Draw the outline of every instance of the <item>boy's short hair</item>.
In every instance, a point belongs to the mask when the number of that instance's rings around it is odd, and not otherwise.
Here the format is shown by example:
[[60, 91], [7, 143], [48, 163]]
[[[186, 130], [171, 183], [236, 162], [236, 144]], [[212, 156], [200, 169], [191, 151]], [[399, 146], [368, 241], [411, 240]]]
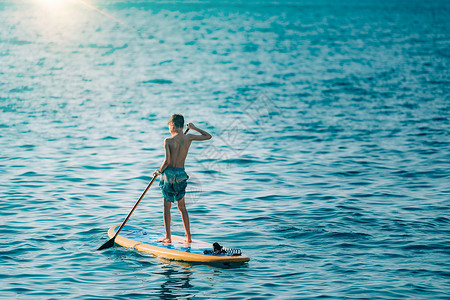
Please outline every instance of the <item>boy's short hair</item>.
[[175, 127], [182, 128], [184, 127], [184, 117], [180, 114], [175, 114], [173, 115], [172, 115], [168, 123], [173, 123]]

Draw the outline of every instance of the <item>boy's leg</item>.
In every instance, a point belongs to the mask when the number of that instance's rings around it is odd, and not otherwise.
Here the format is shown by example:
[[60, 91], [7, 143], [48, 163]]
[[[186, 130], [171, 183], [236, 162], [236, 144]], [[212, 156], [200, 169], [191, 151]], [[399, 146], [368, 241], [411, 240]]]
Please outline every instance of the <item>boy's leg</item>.
[[189, 218], [187, 210], [185, 204], [185, 198], [183, 197], [182, 199], [177, 202], [177, 206], [181, 213], [181, 215], [183, 223], [185, 230], [185, 242], [189, 243], [193, 242], [191, 240], [190, 226], [189, 222]]
[[171, 211], [170, 213], [171, 206], [171, 202], [167, 201], [163, 198], [164, 205], [163, 208], [163, 213], [164, 223], [166, 235], [164, 240], [162, 242], [171, 243], [171, 232], [170, 228], [171, 218]]

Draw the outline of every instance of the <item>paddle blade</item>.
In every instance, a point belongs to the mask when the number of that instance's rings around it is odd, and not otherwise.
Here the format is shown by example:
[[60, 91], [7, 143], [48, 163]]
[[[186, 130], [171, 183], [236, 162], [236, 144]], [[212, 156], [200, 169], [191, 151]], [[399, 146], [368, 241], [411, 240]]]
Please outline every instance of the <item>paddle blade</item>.
[[109, 248], [114, 246], [115, 242], [114, 240], [116, 239], [112, 238], [100, 247], [97, 250], [97, 251]]

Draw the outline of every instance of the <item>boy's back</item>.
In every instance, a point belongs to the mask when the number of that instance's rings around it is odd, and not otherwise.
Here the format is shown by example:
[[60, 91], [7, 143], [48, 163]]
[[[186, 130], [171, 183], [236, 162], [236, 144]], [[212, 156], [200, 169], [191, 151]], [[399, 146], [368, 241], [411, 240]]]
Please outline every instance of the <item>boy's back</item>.
[[188, 135], [178, 134], [171, 137], [165, 138], [165, 151], [168, 158], [168, 166], [173, 167], [180, 168], [184, 168], [184, 164], [192, 141]]
[[[180, 168], [184, 168], [184, 164], [192, 141], [197, 140], [206, 140], [211, 138], [210, 134], [198, 128], [192, 123], [188, 123], [186, 128], [198, 131], [202, 135], [186, 134], [188, 135], [183, 134], [182, 129], [175, 127], [170, 129], [172, 134], [172, 136], [165, 139], [164, 143], [165, 151], [165, 161], [167, 162], [167, 166]], [[163, 171], [162, 166], [160, 171]]]

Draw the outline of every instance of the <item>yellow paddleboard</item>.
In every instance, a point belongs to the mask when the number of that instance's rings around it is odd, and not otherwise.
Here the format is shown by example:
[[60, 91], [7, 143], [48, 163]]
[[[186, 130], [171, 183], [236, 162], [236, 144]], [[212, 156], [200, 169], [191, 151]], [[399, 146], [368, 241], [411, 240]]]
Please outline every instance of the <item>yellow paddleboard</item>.
[[[152, 232], [133, 226], [125, 225], [114, 242], [124, 247], [131, 248], [171, 260], [190, 262], [211, 263], [241, 263], [250, 261], [248, 256], [242, 254], [238, 255], [230, 255], [226, 253], [218, 254], [211, 253], [214, 246], [209, 243], [197, 240], [193, 240], [189, 244], [184, 242], [184, 237], [176, 236], [172, 235], [172, 244], [163, 243], [158, 241], [163, 235]], [[108, 237], [113, 238], [120, 225], [120, 223], [110, 228], [108, 232]], [[208, 254], [203, 253], [206, 249]]]

